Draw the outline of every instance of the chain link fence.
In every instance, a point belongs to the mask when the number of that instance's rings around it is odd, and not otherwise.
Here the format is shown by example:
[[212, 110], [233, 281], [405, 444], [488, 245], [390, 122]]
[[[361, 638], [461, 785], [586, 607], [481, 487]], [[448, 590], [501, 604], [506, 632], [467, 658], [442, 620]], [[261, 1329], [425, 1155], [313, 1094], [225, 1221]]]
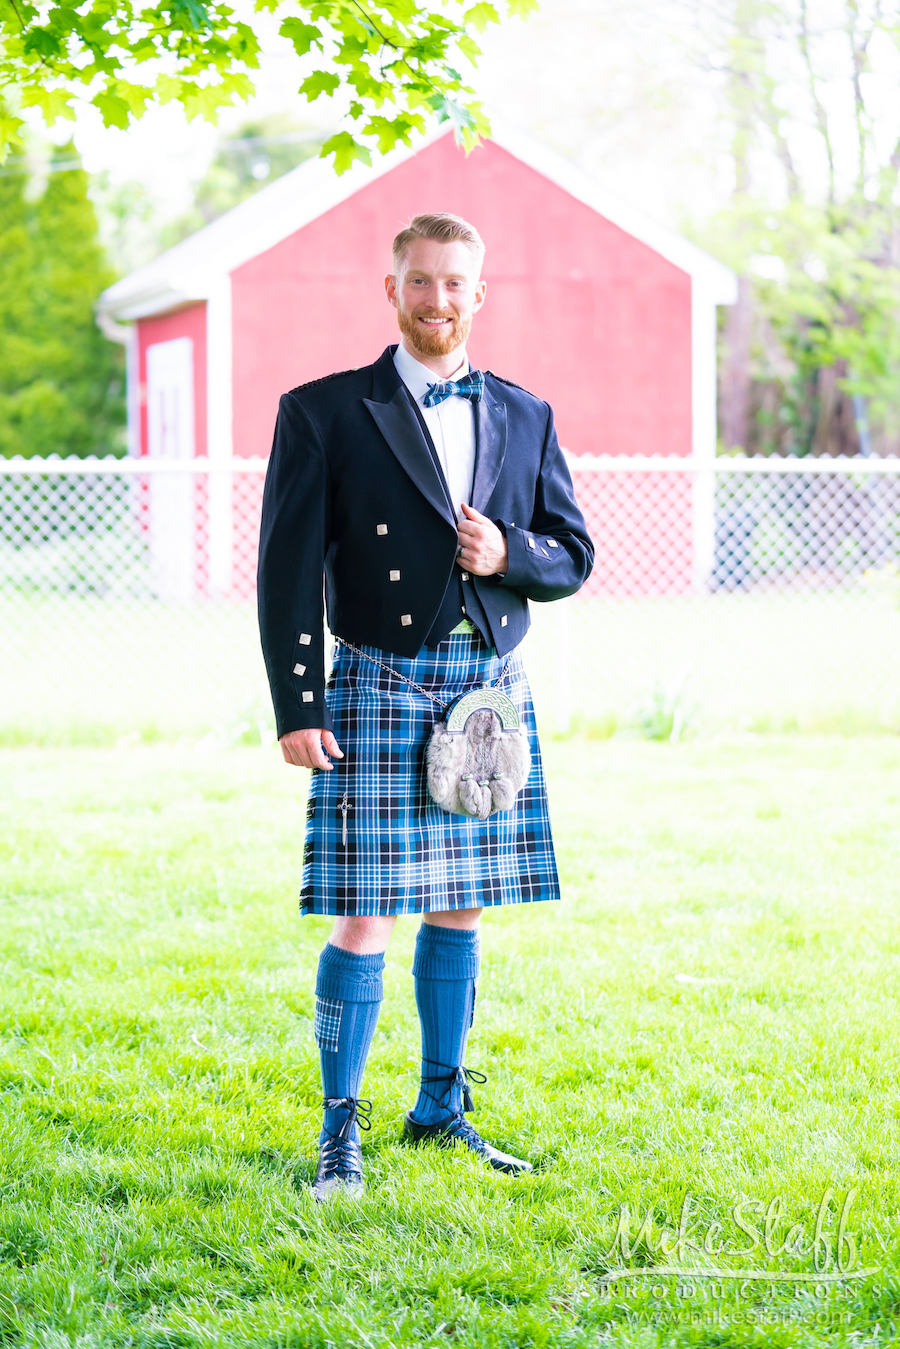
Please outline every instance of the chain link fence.
[[[550, 730], [631, 731], [661, 738], [719, 729], [900, 730], [900, 460], [718, 460], [706, 466], [675, 459], [572, 459], [578, 495], [598, 551], [594, 574], [580, 595], [551, 606], [534, 605], [526, 656], [543, 725]], [[275, 737], [257, 636], [255, 610], [256, 551], [265, 461], [9, 460], [0, 470], [0, 586], [4, 636], [0, 676], [0, 740], [99, 743], [181, 736], [231, 742]]]

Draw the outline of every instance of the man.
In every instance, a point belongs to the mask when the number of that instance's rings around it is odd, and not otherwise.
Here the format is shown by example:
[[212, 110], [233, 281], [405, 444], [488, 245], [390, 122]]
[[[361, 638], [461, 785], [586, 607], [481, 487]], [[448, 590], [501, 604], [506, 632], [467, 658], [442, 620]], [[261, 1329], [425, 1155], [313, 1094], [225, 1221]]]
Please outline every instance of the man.
[[[478, 922], [484, 907], [560, 897], [529, 687], [516, 650], [529, 625], [527, 600], [549, 601], [575, 592], [589, 575], [594, 556], [547, 404], [506, 380], [469, 369], [465, 348], [473, 318], [485, 302], [482, 241], [473, 227], [454, 215], [418, 215], [396, 238], [385, 294], [396, 311], [402, 340], [370, 366], [316, 380], [282, 396], [265, 488], [259, 553], [259, 609], [262, 640], [284, 760], [312, 770], [301, 902], [303, 912], [335, 915], [336, 921], [317, 968], [315, 1025], [325, 1098], [315, 1195], [321, 1200], [364, 1184], [359, 1127], [368, 1128], [371, 1105], [359, 1099], [360, 1084], [380, 1005], [385, 951], [397, 914], [422, 914], [413, 969], [422, 1036], [421, 1087], [403, 1128], [410, 1141], [463, 1145], [499, 1171], [530, 1171], [530, 1163], [493, 1149], [464, 1117], [472, 1098], [462, 1054], [473, 1015], [479, 960]], [[495, 683], [513, 700], [530, 739], [532, 770], [513, 807], [482, 819], [447, 813], [430, 798], [425, 782], [425, 742], [458, 694]], [[327, 690], [324, 677], [323, 575], [329, 627], [338, 642]]]

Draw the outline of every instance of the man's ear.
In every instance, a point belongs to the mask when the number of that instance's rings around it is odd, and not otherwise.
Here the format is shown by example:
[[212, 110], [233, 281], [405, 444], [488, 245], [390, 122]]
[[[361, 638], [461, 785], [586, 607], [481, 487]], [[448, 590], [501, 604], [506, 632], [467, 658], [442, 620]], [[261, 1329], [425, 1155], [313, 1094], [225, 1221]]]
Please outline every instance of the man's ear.
[[388, 301], [393, 307], [398, 307], [396, 284], [396, 275], [387, 275], [385, 278], [385, 290]]

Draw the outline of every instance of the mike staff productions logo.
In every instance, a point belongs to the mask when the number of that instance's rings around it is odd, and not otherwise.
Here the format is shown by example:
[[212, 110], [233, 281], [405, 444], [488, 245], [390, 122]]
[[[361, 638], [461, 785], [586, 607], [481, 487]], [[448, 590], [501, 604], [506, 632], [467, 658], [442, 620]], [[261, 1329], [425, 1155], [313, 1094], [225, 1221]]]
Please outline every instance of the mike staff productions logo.
[[629, 1313], [631, 1319], [726, 1324], [786, 1323], [813, 1320], [820, 1325], [836, 1326], [849, 1318], [848, 1308], [840, 1306], [859, 1282], [881, 1273], [879, 1267], [862, 1263], [860, 1236], [853, 1228], [851, 1213], [857, 1189], [849, 1189], [841, 1200], [830, 1187], [825, 1189], [814, 1215], [804, 1221], [787, 1221], [788, 1206], [782, 1194], [765, 1201], [742, 1194], [728, 1211], [726, 1221], [701, 1221], [693, 1193], [686, 1192], [676, 1224], [660, 1223], [648, 1207], [641, 1216], [626, 1202], [617, 1209], [615, 1237], [601, 1259], [606, 1271], [600, 1274], [600, 1296], [606, 1301], [639, 1300], [640, 1308]]

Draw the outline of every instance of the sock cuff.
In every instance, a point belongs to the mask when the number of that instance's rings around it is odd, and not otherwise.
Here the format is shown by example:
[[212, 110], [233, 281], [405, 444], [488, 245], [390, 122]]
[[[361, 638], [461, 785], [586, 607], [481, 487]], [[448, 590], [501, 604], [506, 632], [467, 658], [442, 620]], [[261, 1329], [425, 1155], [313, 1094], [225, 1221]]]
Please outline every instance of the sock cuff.
[[415, 977], [441, 980], [474, 979], [478, 977], [480, 966], [480, 936], [477, 929], [442, 928], [436, 925], [423, 923], [418, 930], [412, 972]]
[[316, 996], [357, 1003], [373, 1003], [383, 1001], [384, 953], [359, 954], [342, 949], [328, 942], [322, 951], [319, 958], [315, 991]]

